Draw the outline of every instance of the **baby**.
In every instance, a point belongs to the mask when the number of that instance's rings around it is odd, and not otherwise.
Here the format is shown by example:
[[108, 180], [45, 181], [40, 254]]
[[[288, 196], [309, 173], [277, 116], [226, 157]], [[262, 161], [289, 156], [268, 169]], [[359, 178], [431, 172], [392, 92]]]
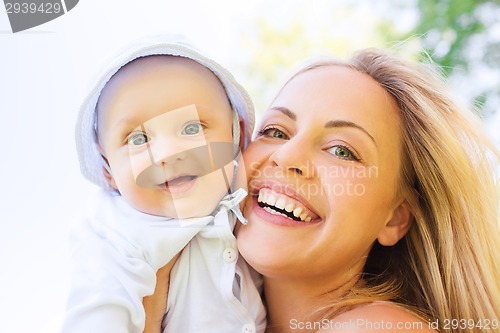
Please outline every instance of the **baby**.
[[255, 274], [238, 255], [233, 229], [237, 218], [246, 223], [239, 210], [239, 203], [245, 196], [244, 173], [237, 167], [241, 149], [247, 145], [253, 126], [253, 108], [248, 95], [228, 71], [187, 44], [177, 40], [157, 39], [133, 45], [120, 53], [102, 74], [82, 106], [76, 128], [77, 149], [83, 175], [102, 188], [92, 212], [78, 223], [72, 234], [73, 255], [71, 260], [74, 267], [63, 332], [106, 332], [119, 333], [142, 332], [145, 324], [145, 315], [142, 303], [144, 297], [153, 294], [156, 282], [156, 272], [182, 251], [171, 273], [167, 310], [162, 326], [165, 332], [265, 332], [265, 311], [261, 301]]

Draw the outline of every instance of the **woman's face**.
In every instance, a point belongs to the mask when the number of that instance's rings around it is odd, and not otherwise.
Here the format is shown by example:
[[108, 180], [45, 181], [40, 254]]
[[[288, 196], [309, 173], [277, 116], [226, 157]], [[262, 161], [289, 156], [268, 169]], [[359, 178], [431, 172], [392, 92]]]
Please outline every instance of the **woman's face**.
[[403, 236], [409, 222], [409, 216], [396, 190], [400, 171], [400, 122], [395, 102], [372, 78], [354, 70], [339, 66], [323, 66], [299, 74], [286, 85], [263, 116], [254, 140], [245, 151], [244, 156], [249, 184], [249, 196], [242, 210], [249, 223], [238, 230], [238, 246], [245, 259], [258, 271], [267, 277], [309, 278], [309, 282], [315, 281], [318, 288], [325, 288], [324, 283], [344, 283], [360, 272], [376, 238], [384, 245], [392, 245]]

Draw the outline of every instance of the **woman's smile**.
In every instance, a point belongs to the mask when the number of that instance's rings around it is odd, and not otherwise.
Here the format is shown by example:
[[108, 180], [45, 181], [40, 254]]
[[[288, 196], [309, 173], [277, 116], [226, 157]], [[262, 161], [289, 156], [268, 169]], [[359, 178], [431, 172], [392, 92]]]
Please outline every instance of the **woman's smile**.
[[285, 185], [276, 180], [267, 180], [265, 181], [254, 181], [250, 190], [252, 195], [251, 197], [253, 209], [257, 215], [265, 221], [285, 226], [305, 226], [313, 223], [317, 223], [321, 221], [320, 217], [311, 203], [302, 196], [289, 185]]

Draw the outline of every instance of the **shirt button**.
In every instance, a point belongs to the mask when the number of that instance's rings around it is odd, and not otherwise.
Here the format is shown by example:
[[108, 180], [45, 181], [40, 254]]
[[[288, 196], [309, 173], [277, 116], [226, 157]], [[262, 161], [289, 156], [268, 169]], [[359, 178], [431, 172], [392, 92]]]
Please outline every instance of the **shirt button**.
[[234, 262], [237, 258], [237, 251], [231, 248], [226, 248], [223, 252], [223, 260], [229, 263]]
[[245, 333], [254, 333], [256, 332], [255, 327], [251, 324], [245, 324], [242, 329], [242, 332]]

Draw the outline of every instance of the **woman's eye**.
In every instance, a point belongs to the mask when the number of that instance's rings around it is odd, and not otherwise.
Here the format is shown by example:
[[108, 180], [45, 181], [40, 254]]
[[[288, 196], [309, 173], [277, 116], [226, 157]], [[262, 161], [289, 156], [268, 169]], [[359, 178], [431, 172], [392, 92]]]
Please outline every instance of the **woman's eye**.
[[128, 138], [128, 144], [137, 146], [142, 145], [148, 142], [149, 142], [149, 138], [143, 133], [135, 133]]
[[355, 155], [350, 149], [345, 146], [339, 145], [337, 145], [327, 149], [327, 153], [328, 152], [333, 155], [342, 159], [344, 159], [358, 161], [361, 159]]
[[282, 131], [276, 128], [270, 127], [269, 128], [265, 128], [257, 133], [259, 136], [263, 136], [281, 139], [288, 139], [288, 136]]
[[182, 134], [185, 135], [194, 135], [198, 134], [203, 131], [203, 127], [202, 124], [198, 123], [189, 123], [191, 124], [187, 124], [182, 130]]

